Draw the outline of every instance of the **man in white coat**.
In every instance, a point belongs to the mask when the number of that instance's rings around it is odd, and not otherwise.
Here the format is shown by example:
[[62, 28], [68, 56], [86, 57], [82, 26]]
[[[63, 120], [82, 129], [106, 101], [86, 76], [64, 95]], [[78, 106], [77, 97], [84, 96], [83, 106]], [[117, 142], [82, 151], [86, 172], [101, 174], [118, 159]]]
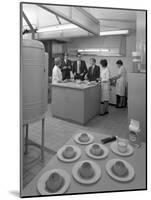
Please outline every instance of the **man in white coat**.
[[55, 61], [55, 65], [52, 72], [52, 84], [55, 83], [63, 82], [62, 79], [62, 73], [60, 68], [61, 64], [61, 59], [62, 58], [58, 57], [56, 59], [55, 57], [54, 63]]

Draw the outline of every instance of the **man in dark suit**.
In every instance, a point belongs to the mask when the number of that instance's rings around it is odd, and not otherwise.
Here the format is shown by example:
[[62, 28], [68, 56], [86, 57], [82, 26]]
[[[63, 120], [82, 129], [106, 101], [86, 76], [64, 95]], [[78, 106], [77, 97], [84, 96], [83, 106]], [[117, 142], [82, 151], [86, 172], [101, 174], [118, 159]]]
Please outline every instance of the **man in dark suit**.
[[72, 70], [72, 63], [68, 58], [68, 54], [66, 53], [65, 52], [64, 57], [62, 63], [62, 67], [61, 65], [62, 71], [61, 69], [62, 73], [63, 80], [68, 79], [72, 78], [71, 77], [70, 74]]
[[87, 68], [86, 64], [84, 60], [81, 60], [81, 56], [78, 52], [77, 56], [77, 60], [73, 62], [73, 71], [74, 79], [77, 79], [84, 80], [85, 76], [87, 73]]
[[91, 65], [88, 70], [87, 77], [89, 81], [97, 81], [97, 78], [101, 77], [100, 76], [100, 67], [96, 65], [96, 59], [94, 58], [90, 58], [90, 65]]

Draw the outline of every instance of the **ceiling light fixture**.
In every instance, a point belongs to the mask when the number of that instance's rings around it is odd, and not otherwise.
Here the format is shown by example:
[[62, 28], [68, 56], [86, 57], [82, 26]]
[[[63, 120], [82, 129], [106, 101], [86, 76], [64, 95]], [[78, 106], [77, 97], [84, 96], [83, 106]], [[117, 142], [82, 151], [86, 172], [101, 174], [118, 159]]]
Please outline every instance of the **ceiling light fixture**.
[[114, 31], [104, 31], [100, 32], [100, 36], [114, 35], [120, 35], [124, 34], [126, 34], [124, 35], [129, 34], [129, 30], [116, 30]]
[[78, 52], [109, 52], [109, 49], [104, 49], [102, 48], [103, 49], [99, 48], [95, 49], [91, 48], [89, 49], [78, 49]]

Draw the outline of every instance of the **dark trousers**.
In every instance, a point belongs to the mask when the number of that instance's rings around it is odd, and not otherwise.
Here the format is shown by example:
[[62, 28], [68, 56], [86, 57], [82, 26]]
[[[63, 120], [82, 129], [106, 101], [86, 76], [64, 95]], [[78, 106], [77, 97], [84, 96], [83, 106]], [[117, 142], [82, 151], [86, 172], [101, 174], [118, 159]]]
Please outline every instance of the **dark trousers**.
[[116, 105], [118, 108], [120, 101], [120, 96], [118, 95], [116, 95]]
[[[118, 107], [120, 103], [121, 99], [121, 96], [117, 95], [116, 96], [116, 106]], [[126, 96], [122, 96], [124, 97], [124, 101], [122, 107], [126, 107], [127, 105], [127, 97]]]

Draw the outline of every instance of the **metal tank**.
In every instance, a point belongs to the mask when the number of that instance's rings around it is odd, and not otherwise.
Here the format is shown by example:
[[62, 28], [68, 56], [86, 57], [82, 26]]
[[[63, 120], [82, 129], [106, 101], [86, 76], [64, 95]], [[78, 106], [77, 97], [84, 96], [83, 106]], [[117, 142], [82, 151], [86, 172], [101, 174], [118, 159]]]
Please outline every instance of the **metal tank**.
[[49, 56], [48, 58], [48, 53], [45, 52], [45, 64], [44, 69], [45, 73], [44, 84], [44, 96], [43, 111], [46, 112], [47, 111], [48, 99], [48, 60]]
[[48, 55], [45, 54], [45, 52], [44, 45], [40, 42], [36, 40], [30, 40], [24, 39], [22, 45], [22, 76], [22, 102], [23, 108], [23, 124], [27, 124], [42, 119], [47, 109], [47, 95], [46, 91], [48, 90], [48, 65], [47, 61]]

